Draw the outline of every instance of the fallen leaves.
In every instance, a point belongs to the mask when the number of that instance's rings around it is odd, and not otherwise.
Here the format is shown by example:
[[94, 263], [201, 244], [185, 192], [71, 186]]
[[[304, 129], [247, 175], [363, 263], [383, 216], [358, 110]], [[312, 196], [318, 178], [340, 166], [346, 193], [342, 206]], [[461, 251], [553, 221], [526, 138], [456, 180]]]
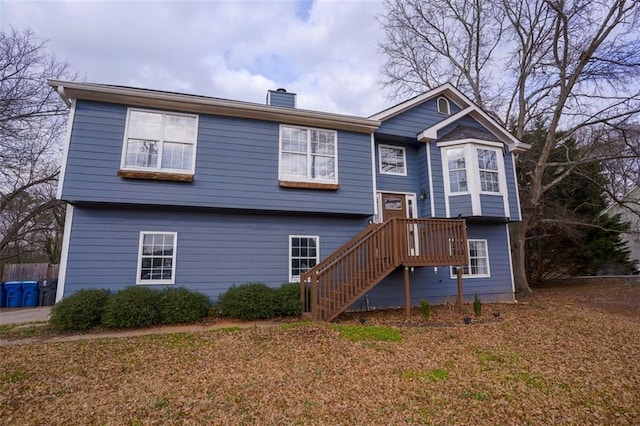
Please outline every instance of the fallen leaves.
[[[338, 424], [350, 425], [391, 424], [640, 424], [640, 329], [632, 300], [640, 301], [640, 286], [621, 283], [594, 283], [542, 289], [524, 304], [486, 306], [486, 312], [499, 312], [500, 316], [486, 315], [465, 326], [461, 319], [471, 313], [434, 305], [429, 321], [424, 321], [418, 310], [407, 320], [401, 311], [350, 314], [340, 318], [337, 325], [308, 323], [271, 327], [228, 328], [223, 330], [51, 343], [37, 343], [0, 347], [0, 420], [8, 424], [209, 424], [225, 425]], [[344, 330], [356, 336], [355, 341], [343, 337]]]

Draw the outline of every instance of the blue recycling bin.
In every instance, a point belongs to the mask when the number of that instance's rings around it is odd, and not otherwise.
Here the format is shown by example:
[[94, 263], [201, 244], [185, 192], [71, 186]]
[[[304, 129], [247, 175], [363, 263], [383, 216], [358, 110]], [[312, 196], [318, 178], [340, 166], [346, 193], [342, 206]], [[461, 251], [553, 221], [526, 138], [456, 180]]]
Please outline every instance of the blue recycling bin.
[[4, 283], [0, 282], [0, 308], [4, 308], [6, 305], [6, 300], [4, 287]]
[[6, 307], [13, 308], [22, 307], [23, 299], [22, 283], [18, 281], [13, 281], [9, 282], [5, 282], [4, 286], [6, 294]]
[[21, 281], [22, 293], [22, 307], [37, 307], [39, 302], [39, 298], [38, 281]]

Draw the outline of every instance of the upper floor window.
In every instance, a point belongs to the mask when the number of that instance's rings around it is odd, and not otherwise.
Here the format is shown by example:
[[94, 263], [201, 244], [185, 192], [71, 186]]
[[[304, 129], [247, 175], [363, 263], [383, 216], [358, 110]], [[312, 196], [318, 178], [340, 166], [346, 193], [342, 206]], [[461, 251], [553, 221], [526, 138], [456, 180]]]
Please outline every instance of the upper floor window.
[[404, 147], [399, 147], [384, 145], [379, 145], [379, 165], [380, 173], [383, 174], [405, 176], [407, 175], [406, 162], [406, 152]]
[[437, 108], [439, 113], [450, 115], [450, 105], [448, 100], [444, 97], [439, 97], [437, 100]]
[[449, 177], [450, 193], [466, 192], [468, 191], [465, 153], [465, 148], [453, 148], [447, 150], [447, 160]]
[[198, 120], [197, 115], [191, 115], [172, 113], [165, 113], [145, 110], [129, 109], [125, 134], [122, 168], [131, 170], [154, 171], [177, 173], [194, 173]]
[[284, 181], [336, 184], [338, 180], [337, 171], [337, 132], [330, 130], [296, 127], [282, 125], [280, 129], [280, 143], [279, 180]]
[[472, 144], [465, 144], [443, 147], [446, 169], [446, 174], [448, 178], [448, 189], [450, 194], [469, 192], [499, 194], [504, 190], [504, 168], [502, 164], [502, 152], [499, 148], [481, 146]]
[[476, 150], [477, 154], [479, 175], [480, 181], [481, 191], [498, 193], [500, 192], [499, 179], [499, 173], [497, 157], [497, 152], [491, 149], [477, 148]]

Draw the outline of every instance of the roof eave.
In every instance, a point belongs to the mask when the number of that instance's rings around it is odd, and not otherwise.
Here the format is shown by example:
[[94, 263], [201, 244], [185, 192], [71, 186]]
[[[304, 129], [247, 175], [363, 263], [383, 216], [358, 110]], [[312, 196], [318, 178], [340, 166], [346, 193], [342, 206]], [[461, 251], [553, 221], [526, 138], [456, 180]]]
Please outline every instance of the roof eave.
[[185, 94], [161, 92], [149, 90], [85, 83], [79, 83], [54, 80], [48, 80], [48, 84], [57, 92], [66, 103], [73, 99], [81, 99], [157, 108], [170, 109], [179, 111], [272, 121], [284, 123], [327, 128], [365, 133], [373, 133], [380, 125], [380, 121], [358, 117], [313, 111], [285, 108], [214, 98], [203, 97]]

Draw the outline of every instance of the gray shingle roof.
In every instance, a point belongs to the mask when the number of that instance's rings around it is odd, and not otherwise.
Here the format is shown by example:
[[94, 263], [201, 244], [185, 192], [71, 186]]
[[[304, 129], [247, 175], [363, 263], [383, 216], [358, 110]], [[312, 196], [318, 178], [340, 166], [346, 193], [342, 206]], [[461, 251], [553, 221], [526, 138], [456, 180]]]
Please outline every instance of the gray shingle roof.
[[456, 127], [450, 132], [437, 140], [440, 142], [449, 141], [464, 139], [477, 139], [481, 140], [490, 141], [501, 142], [498, 138], [490, 132], [486, 130], [480, 128], [460, 125]]

